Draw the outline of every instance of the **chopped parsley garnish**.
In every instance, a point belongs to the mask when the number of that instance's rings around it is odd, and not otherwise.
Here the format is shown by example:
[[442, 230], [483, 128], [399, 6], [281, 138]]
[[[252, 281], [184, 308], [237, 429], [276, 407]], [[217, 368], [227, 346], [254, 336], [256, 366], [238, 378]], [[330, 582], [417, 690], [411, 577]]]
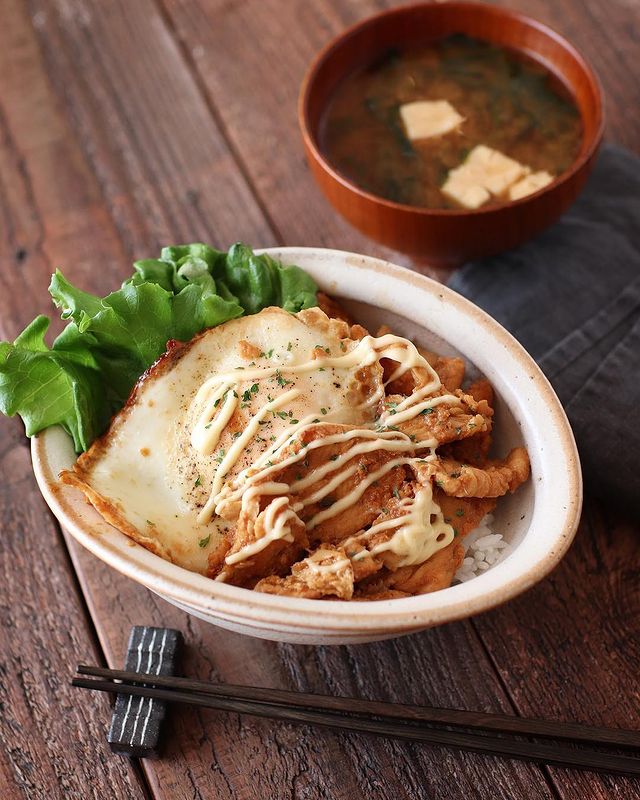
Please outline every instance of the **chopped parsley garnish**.
[[463, 509], [457, 509], [455, 512], [456, 516], [459, 517], [463, 517], [465, 513]]
[[249, 403], [251, 399], [251, 394], [249, 390], [250, 389], [248, 389], [243, 392], [242, 399], [244, 403]]
[[286, 412], [282, 411], [276, 411], [277, 415], [282, 419], [286, 419], [288, 415], [287, 414]]
[[198, 487], [202, 485], [201, 477], [202, 476], [198, 475], [194, 483], [194, 487]]
[[289, 353], [292, 349], [292, 343], [293, 342], [289, 341], [287, 347], [287, 351], [289, 351]]
[[147, 519], [146, 522], [148, 525], [154, 527], [155, 525], [155, 523]]
[[226, 453], [225, 449], [221, 449], [219, 452], [217, 457], [216, 458], [217, 463], [221, 463], [224, 458]]
[[292, 383], [292, 381], [284, 378], [281, 373], [280, 370], [276, 370], [275, 375], [278, 384], [282, 387], [283, 387]]
[[330, 458], [331, 461], [335, 461], [339, 458], [339, 454], [333, 454], [335, 455], [331, 455]]
[[326, 415], [328, 413], [326, 408], [322, 407], [320, 410], [323, 415]]
[[420, 415], [428, 415], [434, 413], [434, 408], [431, 407], [423, 409], [420, 413]]
[[256, 383], [254, 383], [250, 388], [250, 392], [253, 393], [257, 393], [259, 390], [259, 385]]
[[393, 492], [393, 494], [396, 499], [400, 499], [400, 496], [399, 491], [397, 487], [394, 487]]
[[232, 437], [234, 440], [238, 438], [242, 435], [242, 431], [237, 431], [233, 433]]
[[320, 422], [321, 421], [317, 418], [316, 418], [312, 420], [312, 424], [315, 424]]
[[299, 422], [299, 420], [295, 419], [290, 419], [290, 424], [298, 424]]
[[203, 538], [199, 539], [198, 544], [200, 548], [205, 548], [209, 543], [211, 538], [211, 534], [209, 534], [209, 535]]

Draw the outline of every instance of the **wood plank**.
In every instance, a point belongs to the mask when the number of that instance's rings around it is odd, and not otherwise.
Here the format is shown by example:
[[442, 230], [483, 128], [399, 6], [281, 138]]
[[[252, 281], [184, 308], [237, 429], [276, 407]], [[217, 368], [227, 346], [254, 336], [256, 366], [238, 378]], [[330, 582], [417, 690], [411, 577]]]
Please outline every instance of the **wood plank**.
[[[640, 559], [638, 552], [639, 527], [589, 503], [575, 542], [568, 555], [550, 577], [520, 598], [492, 612], [475, 618], [474, 622], [519, 712], [524, 715], [574, 720], [584, 723], [638, 729], [640, 725], [640, 688], [637, 677], [640, 660]], [[622, 797], [628, 800], [640, 799], [640, 782], [612, 776], [596, 776], [576, 771], [551, 769], [553, 780], [563, 797], [596, 798]]]
[[[0, 430], [0, 582], [0, 794], [3, 800], [47, 798], [56, 786], [66, 797], [88, 797], [93, 787], [103, 786], [111, 798], [146, 798], [147, 790], [135, 766], [111, 756], [105, 737], [110, 704], [102, 699], [92, 704], [83, 703], [68, 683], [78, 659], [103, 659], [61, 535], [34, 483], [28, 448], [19, 422], [4, 422]], [[0, 339], [15, 333], [22, 320], [20, 298], [28, 295], [31, 315], [39, 306], [46, 285], [41, 278], [51, 270], [39, 252], [45, 221], [33, 201], [33, 184], [23, 156], [24, 149], [46, 140], [53, 149], [57, 146], [55, 116], [48, 117], [46, 133], [39, 125], [45, 97], [37, 62], [37, 49], [24, 33], [30, 26], [19, 3], [5, 4], [0, 63], [0, 215], [2, 222], [0, 257], [5, 265], [1, 298]], [[33, 137], [17, 140], [9, 119], [14, 100], [19, 99], [16, 117], [27, 113], [28, 103], [8, 90], [17, 74], [33, 89]]]
[[[142, 58], [156, 83], [149, 92], [159, 94], [168, 82], [185, 82], [184, 69], [175, 50], [165, 48], [166, 35], [150, 7], [143, 3], [127, 6], [125, 19], [112, 22], [113, 15], [97, 3], [82, 5], [82, 15], [71, 15], [67, 3], [32, 5], [41, 46], [62, 110], [82, 139], [82, 169], [95, 174], [84, 176], [113, 222], [102, 239], [94, 243], [87, 229], [77, 231], [77, 238], [57, 242], [55, 258], [69, 264], [69, 274], [91, 289], [106, 272], [110, 278], [122, 277], [125, 261], [113, 259], [119, 246], [128, 251], [151, 240], [169, 241], [183, 223], [164, 211], [164, 204], [179, 203], [180, 197], [163, 196], [160, 210], [146, 228], [147, 203], [157, 185], [176, 184], [155, 174], [145, 149], [135, 145], [164, 109], [161, 102], [138, 119], [138, 100], [123, 74], [117, 95], [108, 89], [117, 64], [129, 64], [133, 41], [124, 30], [147, 31]], [[453, 771], [466, 793], [473, 795], [484, 788], [498, 797], [529, 797], [532, 785], [540, 797], [552, 797], [543, 775], [537, 768], [393, 743], [376, 742], [255, 721], [239, 724], [236, 718], [181, 709], [174, 714], [176, 735], [169, 738], [166, 759], [145, 764], [147, 775], [157, 797], [266, 797], [294, 792], [347, 798], [352, 796], [415, 797], [446, 796]], [[360, 691], [373, 695], [384, 688], [392, 696], [495, 709], [508, 709], [508, 703], [468, 622], [401, 642], [362, 648], [317, 649], [281, 646], [229, 634], [188, 618], [70, 544], [70, 548], [109, 663], [120, 664], [129, 625], [133, 623], [170, 624], [183, 629], [190, 645], [185, 669], [189, 674], [281, 686]], [[35, 201], [50, 189], [40, 162], [34, 164], [28, 168], [39, 171]], [[73, 265], [76, 249], [91, 254], [91, 270], [77, 271]], [[172, 130], [172, 146], [181, 152], [192, 146], [191, 137]], [[184, 154], [162, 165], [177, 181]], [[410, 681], [396, 687], [399, 661], [402, 674], [416, 673]], [[210, 202], [234, 203], [234, 196], [216, 194]], [[119, 114], [130, 144], [120, 143]], [[65, 196], [63, 167], [57, 201]], [[211, 122], [202, 142], [217, 135]], [[240, 178], [217, 176], [226, 187]], [[101, 101], [92, 107], [86, 85]], [[468, 680], [452, 682], [451, 675], [463, 672]], [[127, 146], [127, 159], [117, 158], [118, 148]], [[260, 222], [250, 238], [256, 241], [263, 230]], [[211, 226], [218, 230], [218, 214], [211, 212]], [[67, 145], [77, 154], [76, 141]], [[241, 216], [236, 204], [233, 217]]]
[[305, 244], [338, 248], [391, 258], [398, 263], [408, 263], [407, 258], [377, 245], [353, 229], [336, 214], [320, 194], [306, 165], [297, 123], [297, 101], [300, 84], [312, 57], [326, 41], [346, 25], [377, 9], [373, 0], [361, 0], [357, 4], [342, 2], [320, 2], [256, 0], [233, 4], [220, 0], [161, 0], [185, 54], [200, 77], [211, 104], [252, 180], [257, 194], [269, 211], [282, 242], [289, 245]]
[[106, 796], [128, 800], [147, 797], [146, 788], [134, 764], [112, 756], [106, 742], [109, 702], [104, 697], [87, 704], [68, 683], [78, 661], [101, 661], [101, 654], [60, 533], [34, 483], [29, 452], [18, 424], [4, 424], [0, 430], [0, 528], [0, 615], [0, 796], [5, 800], [37, 800], [57, 795], [72, 798], [93, 797], [91, 787], [102, 788]]
[[[318, 797], [346, 800], [355, 797], [397, 798], [472, 797], [510, 798], [554, 798], [542, 771], [529, 765], [397, 742], [389, 742], [278, 723], [183, 707], [172, 713], [172, 731], [163, 760], [144, 764], [156, 798], [245, 798], [249, 800], [283, 796]], [[163, 624], [182, 629], [187, 645], [183, 673], [208, 679], [307, 691], [326, 692], [510, 712], [510, 706], [469, 623], [460, 623], [391, 642], [347, 647], [323, 647], [280, 645], [226, 632], [183, 614], [148, 592], [108, 570], [93, 557], [74, 548], [74, 558], [94, 619], [100, 620], [101, 638], [109, 664], [121, 665], [125, 647], [124, 630], [131, 624]], [[456, 775], [456, 794], [451, 794], [451, 776]]]

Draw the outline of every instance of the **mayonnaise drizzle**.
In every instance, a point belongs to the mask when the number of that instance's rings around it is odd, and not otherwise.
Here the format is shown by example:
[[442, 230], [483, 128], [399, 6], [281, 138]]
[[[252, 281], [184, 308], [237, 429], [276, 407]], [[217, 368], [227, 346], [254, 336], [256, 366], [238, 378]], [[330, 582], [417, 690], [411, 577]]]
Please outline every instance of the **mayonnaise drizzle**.
[[[280, 539], [293, 541], [290, 523], [304, 507], [321, 501], [357, 472], [359, 465], [350, 463], [358, 455], [382, 449], [400, 454], [360, 480], [350, 492], [313, 516], [306, 523], [307, 531], [340, 514], [359, 500], [370, 486], [397, 466], [412, 463], [418, 450], [431, 449], [428, 459], [435, 457], [436, 440], [413, 441], [400, 431], [381, 430], [410, 420], [427, 410], [443, 404], [460, 405], [459, 398], [451, 394], [433, 395], [442, 388], [438, 375], [409, 340], [390, 334], [379, 337], [366, 336], [340, 356], [323, 355], [316, 349], [314, 358], [300, 363], [258, 366], [235, 370], [214, 376], [203, 383], [195, 398], [203, 407], [192, 430], [191, 445], [202, 455], [212, 455], [239, 403], [238, 387], [243, 383], [282, 375], [292, 376], [320, 369], [361, 369], [385, 358], [399, 363], [384, 386], [400, 378], [409, 370], [419, 367], [426, 371], [428, 381], [392, 408], [387, 408], [375, 423], [365, 423], [357, 429], [320, 437], [276, 463], [271, 463], [274, 455], [279, 454], [307, 429], [330, 418], [331, 410], [318, 421], [318, 415], [310, 414], [282, 433], [275, 442], [232, 480], [225, 483], [226, 476], [258, 433], [260, 422], [298, 396], [300, 391], [292, 388], [260, 407], [226, 453], [221, 451], [209, 498], [197, 520], [204, 524], [230, 504], [240, 501], [244, 510], [255, 497], [277, 495], [266, 508], [263, 519], [265, 535], [226, 558], [226, 564], [233, 565], [260, 552], [271, 542]], [[453, 539], [453, 529], [445, 523], [429, 486], [419, 488], [413, 501], [403, 502], [408, 514], [372, 526], [364, 535], [365, 539], [383, 530], [399, 528], [390, 539], [358, 554], [355, 558], [390, 550], [401, 557], [400, 566], [421, 563]], [[291, 485], [268, 480], [269, 476], [307, 458], [309, 452], [319, 448], [356, 440], [346, 451]], [[326, 484], [290, 506], [288, 496], [298, 494], [335, 472]], [[385, 394], [381, 387], [356, 408], [375, 407]]]

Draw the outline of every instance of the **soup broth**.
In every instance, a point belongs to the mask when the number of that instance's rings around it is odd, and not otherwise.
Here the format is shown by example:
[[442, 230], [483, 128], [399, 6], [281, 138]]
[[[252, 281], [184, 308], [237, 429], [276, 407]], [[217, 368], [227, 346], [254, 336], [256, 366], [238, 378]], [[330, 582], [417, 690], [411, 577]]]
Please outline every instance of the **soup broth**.
[[[545, 171], [556, 177], [569, 168], [579, 153], [582, 135], [581, 117], [572, 99], [556, 77], [538, 64], [502, 48], [461, 35], [455, 35], [437, 42], [409, 49], [388, 51], [381, 59], [347, 77], [337, 88], [320, 125], [320, 145], [328, 160], [350, 180], [373, 194], [414, 206], [433, 208], [461, 208], [459, 204], [440, 190], [452, 170], [458, 168], [477, 145], [485, 145], [526, 166], [532, 172]], [[406, 103], [446, 100], [464, 119], [453, 131], [428, 138], [410, 140], [399, 109]], [[507, 197], [493, 194], [482, 207], [504, 202]]]

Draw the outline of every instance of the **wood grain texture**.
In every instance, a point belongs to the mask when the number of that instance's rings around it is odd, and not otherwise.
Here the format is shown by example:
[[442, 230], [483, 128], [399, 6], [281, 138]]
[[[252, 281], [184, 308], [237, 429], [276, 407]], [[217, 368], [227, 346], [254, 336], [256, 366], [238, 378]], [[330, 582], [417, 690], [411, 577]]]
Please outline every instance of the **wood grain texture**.
[[[146, 789], [134, 764], [113, 757], [105, 741], [110, 703], [101, 697], [90, 703], [78, 702], [78, 693], [68, 683], [78, 658], [102, 659], [60, 533], [34, 484], [28, 448], [17, 424], [5, 424], [0, 431], [0, 472], [3, 478], [0, 488], [0, 740], [0, 796], [4, 800], [58, 798], [73, 800], [104, 797], [99, 787], [109, 787], [109, 798], [128, 800], [147, 797]], [[94, 775], [100, 774], [100, 783], [94, 784]]]
[[[176, 0], [101, 3], [97, 0], [28, 0], [31, 24], [18, 0], [2, 0], [3, 24], [0, 34], [0, 247], [3, 287], [0, 299], [3, 334], [11, 336], [48, 304], [45, 288], [52, 265], [63, 263], [69, 276], [88, 289], [104, 292], [121, 281], [134, 257], [151, 255], [167, 241], [203, 239], [222, 245], [241, 237], [256, 244], [322, 244], [378, 254], [383, 252], [343, 224], [323, 201], [307, 173], [295, 119], [296, 90], [313, 51], [345, 24], [384, 5], [366, 0], [359, 2]], [[184, 673], [204, 678], [483, 709], [617, 722], [636, 721], [638, 564], [633, 528], [621, 524], [612, 531], [594, 511], [561, 569], [522, 599], [481, 617], [393, 642], [353, 647], [316, 648], [273, 644], [224, 632], [191, 618], [116, 573], [69, 541], [69, 549], [108, 664], [121, 665], [130, 624], [165, 624], [182, 629], [188, 642]], [[622, 780], [540, 768], [407, 744], [353, 737], [190, 709], [174, 709], [164, 759], [143, 764], [150, 791], [157, 798], [482, 798], [636, 798], [638, 787]], [[0, 548], [10, 548], [11, 581], [0, 586], [3, 607], [20, 609], [26, 580], [46, 586], [50, 612], [19, 621], [36, 632], [11, 634], [8, 651], [44, 671], [65, 657], [68, 637], [73, 637], [73, 658], [98, 659], [80, 608], [72, 614], [73, 580], [58, 543], [48, 561], [16, 573], [21, 535], [43, 536], [36, 509], [43, 509], [29, 474], [25, 447], [19, 446], [20, 480], [0, 498], [5, 519], [21, 513], [22, 524], [6, 526]], [[109, 723], [104, 701], [91, 698], [72, 725], [74, 759], [54, 758], [69, 738], [54, 710], [43, 703], [37, 735], [24, 742], [37, 766], [28, 771], [4, 729], [0, 747], [0, 797], [70, 796], [83, 779], [98, 797], [139, 797], [144, 790], [117, 757], [100, 760], [104, 739], [96, 738], [96, 720]], [[608, 52], [592, 57], [611, 89], [610, 132], [630, 145], [640, 140], [640, 112], [629, 76], [640, 52], [633, 36], [631, 5], [572, 0], [570, 4], [520, 0], [515, 4], [557, 26], [579, 44], [598, 48], [617, 39], [619, 62]], [[51, 654], [37, 641], [46, 624], [57, 629]], [[20, 666], [13, 659], [1, 686], [18, 687]], [[12, 693], [10, 703], [25, 720], [29, 714]], [[14, 776], [23, 772], [32, 780], [26, 793]], [[7, 424], [13, 453], [18, 428]], [[44, 726], [53, 731], [44, 751]], [[57, 604], [66, 610], [58, 629]]]
[[[416, 799], [457, 797], [457, 789], [473, 798], [529, 798], [533, 788], [538, 798], [554, 798], [543, 772], [532, 766], [438, 749], [300, 727], [192, 708], [177, 708], [172, 713], [172, 732], [162, 761], [144, 763], [149, 782], [157, 798], [243, 798], [259, 800], [266, 797], [345, 799], [361, 797]], [[280, 645], [222, 631], [187, 616], [110, 570], [82, 550], [73, 552], [92, 614], [99, 624], [108, 664], [121, 664], [124, 647], [123, 630], [135, 622], [179, 627], [185, 636], [187, 650], [182, 672], [202, 679], [299, 690], [360, 695], [409, 702], [436, 703], [458, 707], [510, 711], [509, 703], [470, 624], [461, 623], [388, 643], [345, 647], [323, 647]], [[456, 791], [451, 788], [451, 775], [456, 775]]]
[[[576, 540], [569, 553], [550, 577], [523, 596], [495, 611], [476, 617], [474, 623], [520, 714], [638, 729], [640, 725], [640, 688], [636, 668], [640, 660], [640, 559], [638, 555], [638, 527], [588, 503]], [[640, 781], [552, 769], [553, 780], [562, 797], [599, 798], [618, 797], [633, 800], [640, 797]]]

